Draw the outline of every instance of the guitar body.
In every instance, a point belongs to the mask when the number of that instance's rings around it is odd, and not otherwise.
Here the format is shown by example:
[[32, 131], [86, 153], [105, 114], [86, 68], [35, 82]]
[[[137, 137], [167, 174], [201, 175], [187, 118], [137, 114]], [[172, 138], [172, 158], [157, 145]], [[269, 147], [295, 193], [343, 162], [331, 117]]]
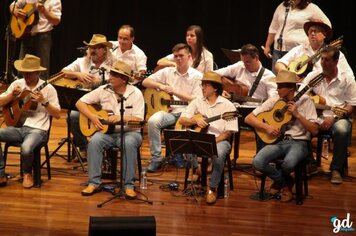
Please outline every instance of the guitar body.
[[[175, 128], [175, 130], [185, 130], [189, 129], [193, 130], [197, 132], [205, 132], [207, 130], [208, 126], [203, 129], [198, 126], [195, 125], [191, 126], [184, 126], [180, 124], [179, 119], [176, 123]], [[204, 118], [201, 114], [198, 114], [194, 115], [194, 117], [199, 118]]]
[[167, 100], [165, 101], [171, 100], [171, 96], [167, 93], [163, 91], [158, 91], [155, 89], [151, 88], [147, 88], [144, 92], [144, 99], [147, 105], [147, 118], [148, 118], [158, 111], [162, 111], [169, 112], [169, 105], [163, 104], [165, 103], [161, 101]]
[[27, 90], [24, 90], [19, 97], [10, 102], [3, 107], [3, 114], [6, 126], [21, 126], [21, 122], [18, 121], [23, 121], [23, 118], [28, 110], [35, 110], [37, 107], [37, 102], [32, 99], [30, 95], [31, 92]]
[[[90, 119], [81, 113], [80, 114], [79, 119], [79, 123], [80, 129], [83, 135], [89, 137], [87, 136], [92, 136], [94, 133], [98, 131], [94, 125], [95, 124], [92, 124]], [[107, 120], [109, 116], [108, 112], [104, 110], [102, 110], [97, 107], [90, 105], [88, 105], [88, 109], [93, 113], [99, 116], [104, 120]], [[109, 129], [109, 125], [103, 125], [104, 129], [99, 131], [102, 133], [108, 133]]]
[[239, 96], [247, 96], [248, 94], [249, 89], [248, 88], [246, 85], [238, 84], [237, 84], [230, 80], [224, 77], [222, 77], [223, 90], [227, 91], [229, 93], [233, 93]]
[[24, 19], [15, 17], [16, 16], [12, 15], [11, 22], [10, 26], [14, 37], [18, 39], [26, 35], [26, 32], [28, 32], [35, 21], [35, 14], [33, 14], [35, 7], [33, 4], [26, 4], [23, 10], [30, 14], [25, 18]]
[[[312, 72], [313, 64], [309, 62], [308, 61], [309, 59], [310, 58], [306, 55], [303, 55], [302, 57], [295, 61], [291, 62], [288, 66], [288, 70], [296, 73], [300, 78], [304, 78], [311, 70]], [[305, 63], [306, 62], [308, 62], [309, 63]]]
[[[289, 122], [292, 118], [292, 114], [283, 111], [287, 105], [286, 101], [278, 100], [275, 104], [272, 110], [270, 111], [260, 113], [256, 116], [258, 120], [259, 120], [281, 130], [282, 130], [283, 126]], [[262, 140], [264, 142], [268, 144], [274, 143], [279, 138], [268, 134], [263, 130], [260, 130], [256, 129], [256, 132], [258, 135]]]
[[324, 105], [326, 104], [326, 101], [324, 97], [318, 95], [314, 95], [313, 97], [312, 95], [312, 99], [315, 104], [319, 104]]

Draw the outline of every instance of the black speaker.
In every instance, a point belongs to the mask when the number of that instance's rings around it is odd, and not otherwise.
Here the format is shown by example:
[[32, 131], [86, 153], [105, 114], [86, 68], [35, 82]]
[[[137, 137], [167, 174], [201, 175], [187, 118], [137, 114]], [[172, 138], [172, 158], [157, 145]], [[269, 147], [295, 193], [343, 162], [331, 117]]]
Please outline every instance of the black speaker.
[[118, 217], [96, 217], [90, 216], [89, 229], [89, 236], [123, 235], [136, 236], [143, 236], [141, 235], [150, 236], [156, 236], [156, 224], [154, 216], [140, 216]]

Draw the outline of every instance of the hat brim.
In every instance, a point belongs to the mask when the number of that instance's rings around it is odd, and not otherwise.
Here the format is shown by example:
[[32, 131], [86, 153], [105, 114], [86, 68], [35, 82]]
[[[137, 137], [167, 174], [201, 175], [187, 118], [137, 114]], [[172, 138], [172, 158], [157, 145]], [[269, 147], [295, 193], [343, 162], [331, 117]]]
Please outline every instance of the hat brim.
[[324, 29], [325, 33], [326, 33], [325, 38], [326, 40], [330, 40], [332, 38], [333, 34], [333, 32], [331, 28], [326, 24], [322, 22], [314, 21], [316, 22], [311, 21], [304, 23], [304, 30], [307, 36], [308, 34], [309, 28], [312, 26], [318, 26]]
[[134, 80], [134, 78], [130, 75], [129, 75], [126, 73], [120, 70], [117, 70], [113, 68], [110, 68], [110, 71], [112, 71], [116, 73], [120, 74], [128, 78], [129, 80], [129, 82], [133, 82]]
[[48, 70], [46, 68], [41, 66], [38, 68], [30, 69], [32, 68], [25, 68], [21, 66], [22, 60], [17, 60], [14, 62], [14, 66], [17, 71], [22, 72], [31, 72], [40, 71], [44, 71]]
[[104, 45], [109, 48], [111, 49], [113, 46], [114, 45], [110, 42], [103, 42], [92, 44], [94, 43], [88, 43], [85, 41], [83, 41], [84, 44], [88, 46], [93, 46], [100, 45], [100, 44]]

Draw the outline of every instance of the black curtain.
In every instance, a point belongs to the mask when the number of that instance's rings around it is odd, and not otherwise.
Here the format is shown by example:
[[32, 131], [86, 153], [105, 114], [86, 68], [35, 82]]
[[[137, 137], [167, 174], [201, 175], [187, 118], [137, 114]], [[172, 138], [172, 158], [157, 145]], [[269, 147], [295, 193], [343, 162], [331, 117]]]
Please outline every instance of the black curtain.
[[[214, 55], [215, 61], [220, 68], [230, 63], [219, 48], [239, 49], [243, 44], [251, 43], [259, 47], [265, 43], [269, 25], [275, 9], [282, 0], [259, 0], [245, 1], [227, 0], [215, 1], [193, 0], [167, 1], [163, 4], [159, 1], [133, 0], [129, 1], [107, 0], [96, 1], [78, 0], [62, 0], [62, 21], [53, 31], [53, 44], [51, 56], [51, 74], [54, 74], [81, 55], [76, 48], [84, 46], [83, 41], [89, 41], [93, 33], [100, 33], [106, 35], [111, 40], [116, 40], [118, 27], [123, 24], [130, 24], [136, 29], [136, 38], [135, 43], [148, 55], [148, 68], [153, 69], [158, 59], [170, 53], [173, 45], [179, 42], [185, 42], [185, 32], [188, 25], [197, 24], [203, 27], [205, 35], [205, 44]], [[343, 50], [352, 68], [356, 69], [355, 45], [352, 45], [356, 38], [355, 27], [351, 23], [356, 21], [356, 13], [355, 1], [345, 0], [334, 1], [330, 0], [312, 1], [319, 6], [333, 23], [334, 39], [344, 34]], [[1, 71], [5, 71], [6, 52], [5, 31], [9, 16], [8, 6], [13, 0], [1, 0], [0, 6], [3, 11], [0, 21], [0, 57], [1, 55], [0, 66]], [[261, 61], [268, 69], [271, 65], [270, 60], [266, 59], [261, 51]]]

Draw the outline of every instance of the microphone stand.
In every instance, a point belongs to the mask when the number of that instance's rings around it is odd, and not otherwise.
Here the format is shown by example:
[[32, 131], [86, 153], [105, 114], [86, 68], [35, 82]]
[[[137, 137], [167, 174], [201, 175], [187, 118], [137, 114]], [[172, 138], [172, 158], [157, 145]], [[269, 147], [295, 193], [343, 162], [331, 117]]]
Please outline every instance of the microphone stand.
[[[101, 83], [103, 86], [106, 82], [105, 81], [105, 73], [106, 69], [104, 67], [100, 67], [99, 70], [99, 76], [100, 74], [102, 79]], [[124, 97], [120, 94], [117, 95], [122, 96], [122, 98]]]
[[282, 29], [281, 30], [279, 37], [277, 40], [277, 45], [278, 43], [277, 47], [279, 51], [282, 51], [283, 39], [282, 40], [283, 34], [283, 33], [286, 23], [288, 15], [290, 10], [291, 5], [289, 2], [288, 5], [286, 8], [285, 17]]
[[124, 154], [123, 150], [124, 146], [124, 111], [125, 113], [124, 104], [124, 100], [126, 100], [126, 98], [121, 94], [119, 94], [114, 91], [115, 94], [119, 95], [118, 103], [120, 103], [120, 137], [121, 135], [120, 144], [120, 155], [121, 159], [120, 170], [120, 175], [119, 192], [117, 193], [111, 198], [97, 205], [98, 208], [102, 207], [102, 206], [116, 198], [119, 198], [126, 195], [124, 192], [123, 187], [123, 172]]

